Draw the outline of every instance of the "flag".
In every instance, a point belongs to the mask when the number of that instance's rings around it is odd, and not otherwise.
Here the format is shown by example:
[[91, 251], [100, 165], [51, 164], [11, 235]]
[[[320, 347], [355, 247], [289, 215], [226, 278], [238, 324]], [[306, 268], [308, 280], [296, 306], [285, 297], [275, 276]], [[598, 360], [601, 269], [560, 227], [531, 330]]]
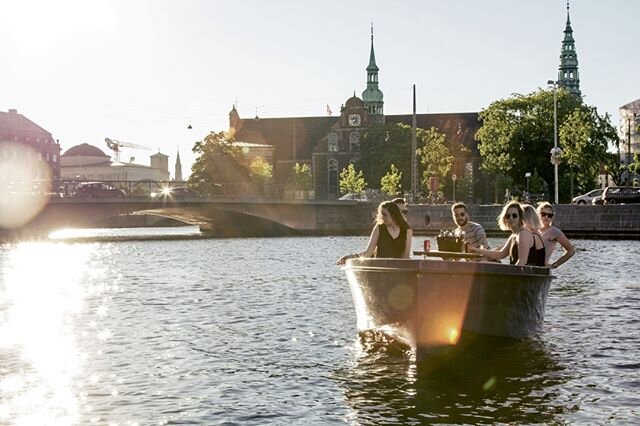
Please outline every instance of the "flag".
[[326, 108], [326, 109], [328, 116], [332, 116], [332, 111], [327, 103]]

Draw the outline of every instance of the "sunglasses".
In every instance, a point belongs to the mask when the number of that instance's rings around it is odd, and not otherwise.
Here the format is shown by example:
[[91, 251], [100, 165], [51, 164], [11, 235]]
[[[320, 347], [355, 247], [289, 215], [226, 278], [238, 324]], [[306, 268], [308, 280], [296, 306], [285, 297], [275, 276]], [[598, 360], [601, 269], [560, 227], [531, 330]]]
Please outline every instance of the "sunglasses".
[[514, 213], [508, 214], [507, 212], [506, 217], [508, 219], [517, 219], [519, 218], [519, 214], [518, 213]]
[[466, 213], [464, 212], [460, 212], [462, 213], [457, 214], [459, 213], [455, 213], [454, 216], [457, 217], [465, 217], [466, 215]]
[[553, 218], [554, 214], [554, 213], [541, 212], [540, 215], [542, 217], [544, 217]]

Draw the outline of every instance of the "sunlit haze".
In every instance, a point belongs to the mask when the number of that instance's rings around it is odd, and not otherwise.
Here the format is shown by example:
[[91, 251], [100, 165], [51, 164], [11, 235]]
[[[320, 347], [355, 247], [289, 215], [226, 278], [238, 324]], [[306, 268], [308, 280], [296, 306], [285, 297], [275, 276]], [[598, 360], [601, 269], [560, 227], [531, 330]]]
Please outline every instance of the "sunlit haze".
[[[479, 111], [493, 101], [517, 93], [530, 93], [556, 78], [566, 16], [565, 0], [512, 1], [508, 0], [417, 1], [407, 2], [369, 1], [328, 1], [306, 5], [298, 1], [155, 1], [1, 0], [0, 27], [0, 50], [4, 58], [0, 70], [0, 112], [14, 108], [59, 138], [63, 151], [84, 141], [107, 151], [103, 138], [107, 137], [149, 146], [170, 156], [171, 169], [179, 146], [185, 176], [191, 171], [193, 142], [212, 130], [228, 130], [228, 112], [236, 101], [241, 117], [323, 116], [328, 104], [335, 115], [354, 90], [359, 95], [365, 87], [372, 21], [374, 26], [376, 57], [387, 114], [411, 113], [411, 86], [416, 83], [418, 113]], [[640, 60], [634, 47], [640, 2], [630, 0], [572, 1], [571, 17], [579, 63], [580, 86], [586, 102], [612, 115], [614, 125], [618, 126], [618, 107], [637, 98], [635, 76]], [[124, 156], [135, 156], [140, 164], [148, 164], [150, 152], [130, 150]]]

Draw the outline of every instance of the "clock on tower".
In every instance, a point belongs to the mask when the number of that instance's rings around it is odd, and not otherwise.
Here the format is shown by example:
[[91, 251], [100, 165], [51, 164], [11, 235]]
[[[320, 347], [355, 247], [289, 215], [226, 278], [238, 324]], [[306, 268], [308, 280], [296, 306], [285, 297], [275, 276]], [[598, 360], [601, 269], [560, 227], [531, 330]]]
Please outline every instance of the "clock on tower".
[[358, 114], [350, 114], [348, 117], [348, 122], [349, 126], [355, 127], [360, 126], [361, 122], [361, 116]]

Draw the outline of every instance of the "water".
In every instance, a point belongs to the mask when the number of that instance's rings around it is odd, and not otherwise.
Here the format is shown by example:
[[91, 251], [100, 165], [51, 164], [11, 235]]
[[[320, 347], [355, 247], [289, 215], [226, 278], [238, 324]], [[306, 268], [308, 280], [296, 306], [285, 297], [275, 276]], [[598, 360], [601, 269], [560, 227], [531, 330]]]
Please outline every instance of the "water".
[[[544, 332], [538, 338], [507, 344], [490, 342], [447, 360], [416, 366], [409, 351], [390, 343], [357, 340], [354, 310], [344, 273], [333, 264], [340, 255], [364, 248], [367, 238], [353, 237], [102, 242], [35, 242], [0, 246], [0, 424], [42, 425], [129, 424], [449, 424], [514, 423], [637, 424], [640, 418], [639, 290], [636, 242], [575, 240], [578, 254], [557, 272], [548, 303]], [[420, 249], [423, 239], [417, 238], [414, 249]]]

